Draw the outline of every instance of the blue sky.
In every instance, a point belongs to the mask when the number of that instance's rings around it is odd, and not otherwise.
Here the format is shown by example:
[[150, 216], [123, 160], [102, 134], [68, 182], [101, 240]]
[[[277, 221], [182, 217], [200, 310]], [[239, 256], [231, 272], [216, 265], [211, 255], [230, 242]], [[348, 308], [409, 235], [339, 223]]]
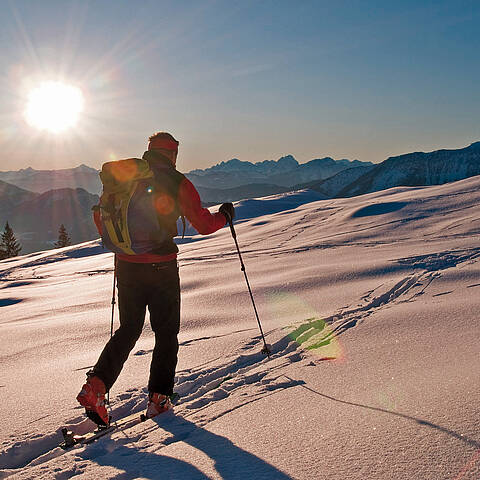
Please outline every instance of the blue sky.
[[[148, 135], [158, 130], [168, 130], [180, 140], [179, 170], [203, 168], [234, 157], [255, 162], [291, 154], [301, 162], [325, 156], [379, 162], [389, 156], [408, 152], [462, 147], [480, 139], [480, 1], [270, 1], [40, 1], [13, 0], [2, 3], [3, 12], [0, 18], [0, 170], [24, 168], [61, 168], [85, 164], [95, 167], [110, 159], [142, 155]], [[55, 136], [26, 125], [23, 114], [28, 91], [42, 80], [57, 79], [79, 86], [85, 96], [85, 108], [76, 128]]]

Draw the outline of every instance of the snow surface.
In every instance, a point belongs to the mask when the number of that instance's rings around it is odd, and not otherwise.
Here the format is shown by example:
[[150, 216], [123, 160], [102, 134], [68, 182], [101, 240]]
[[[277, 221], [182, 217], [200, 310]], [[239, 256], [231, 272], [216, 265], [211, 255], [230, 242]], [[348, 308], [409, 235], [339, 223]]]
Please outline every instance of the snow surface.
[[[304, 201], [283, 195], [241, 203], [236, 230], [263, 327], [274, 352], [270, 360], [260, 353], [262, 344], [233, 241], [228, 227], [208, 237], [191, 236], [182, 244], [179, 259], [183, 293], [181, 343], [175, 390], [181, 395], [174, 412], [112, 434], [91, 445], [64, 451], [57, 447], [62, 425], [81, 433], [93, 428], [74, 399], [90, 366], [94, 364], [109, 335], [112, 286], [112, 255], [102, 250], [99, 241], [0, 261], [1, 366], [0, 478], [37, 479], [246, 479], [480, 479], [480, 377], [479, 335], [480, 253], [480, 176], [465, 180], [435, 187], [397, 188], [348, 199], [318, 200], [303, 192]], [[148, 369], [154, 338], [147, 321], [142, 335], [110, 395], [113, 418], [144, 409]]]

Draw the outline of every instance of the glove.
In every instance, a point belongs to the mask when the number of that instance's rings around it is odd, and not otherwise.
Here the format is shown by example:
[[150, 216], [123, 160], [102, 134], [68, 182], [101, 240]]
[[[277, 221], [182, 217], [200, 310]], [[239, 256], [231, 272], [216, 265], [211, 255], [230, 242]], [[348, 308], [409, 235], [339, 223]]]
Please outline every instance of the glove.
[[235, 213], [233, 204], [229, 202], [222, 204], [219, 209], [219, 212], [223, 214], [228, 222], [234, 219], [235, 217]]

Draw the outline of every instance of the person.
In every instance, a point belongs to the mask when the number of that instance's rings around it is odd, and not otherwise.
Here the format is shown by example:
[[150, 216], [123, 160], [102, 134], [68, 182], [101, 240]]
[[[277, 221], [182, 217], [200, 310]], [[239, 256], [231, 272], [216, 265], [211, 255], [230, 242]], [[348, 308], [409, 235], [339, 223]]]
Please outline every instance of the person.
[[[177, 234], [176, 219], [169, 216], [171, 225], [164, 225], [169, 233], [167, 239], [158, 244], [153, 243], [147, 253], [129, 255], [121, 253], [116, 253], [116, 271], [120, 326], [105, 346], [96, 364], [87, 374], [87, 380], [77, 397], [78, 402], [85, 407], [87, 416], [100, 425], [108, 425], [110, 420], [106, 408], [105, 396], [118, 377], [129, 354], [141, 334], [145, 318], [146, 308], [149, 309], [151, 326], [155, 336], [155, 344], [151, 361], [148, 387], [149, 395], [146, 416], [150, 418], [171, 408], [170, 398], [173, 394], [174, 380], [178, 350], [178, 336], [180, 324], [180, 286], [177, 259], [178, 248], [172, 238]], [[167, 181], [175, 186], [176, 196], [173, 200], [178, 207], [177, 211], [184, 215], [200, 234], [210, 234], [222, 228], [229, 220], [234, 218], [234, 208], [232, 203], [224, 203], [217, 213], [212, 214], [208, 209], [202, 208], [199, 195], [193, 184], [176, 169], [179, 142], [168, 132], [158, 132], [149, 138], [148, 149], [143, 156], [154, 173], [156, 181]], [[101, 235], [102, 226], [98, 209], [94, 214], [94, 219]], [[141, 228], [138, 221], [135, 228]]]

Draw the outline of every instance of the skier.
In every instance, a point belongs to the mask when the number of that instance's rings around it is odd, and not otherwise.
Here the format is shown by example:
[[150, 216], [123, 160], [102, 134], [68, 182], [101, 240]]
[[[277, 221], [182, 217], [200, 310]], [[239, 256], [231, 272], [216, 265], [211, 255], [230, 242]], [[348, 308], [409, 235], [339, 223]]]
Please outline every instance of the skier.
[[[116, 270], [120, 326], [105, 346], [95, 366], [87, 374], [87, 380], [77, 398], [78, 402], [85, 407], [87, 416], [100, 425], [108, 425], [110, 420], [106, 408], [105, 396], [117, 379], [128, 356], [140, 336], [145, 318], [146, 306], [149, 310], [151, 326], [156, 338], [151, 363], [148, 387], [149, 397], [146, 416], [150, 418], [171, 408], [170, 398], [173, 393], [174, 378], [177, 361], [180, 314], [180, 288], [177, 259], [178, 249], [172, 238], [177, 234], [176, 223], [179, 215], [173, 213], [163, 226], [167, 232], [167, 239], [157, 243], [141, 232], [139, 236], [151, 242], [146, 253], [134, 254], [116, 253]], [[148, 149], [143, 155], [154, 175], [156, 181], [175, 185], [176, 198], [163, 199], [162, 207], [185, 216], [200, 234], [210, 234], [221, 228], [234, 217], [234, 208], [231, 202], [222, 204], [218, 213], [212, 214], [206, 208], [202, 208], [199, 195], [193, 184], [182, 174], [175, 169], [179, 143], [170, 133], [160, 132], [149, 137]], [[93, 214], [101, 236], [106, 227], [102, 225], [101, 214], [98, 210]], [[129, 223], [130, 228], [142, 229], [143, 217]], [[137, 232], [129, 232], [133, 236]]]

